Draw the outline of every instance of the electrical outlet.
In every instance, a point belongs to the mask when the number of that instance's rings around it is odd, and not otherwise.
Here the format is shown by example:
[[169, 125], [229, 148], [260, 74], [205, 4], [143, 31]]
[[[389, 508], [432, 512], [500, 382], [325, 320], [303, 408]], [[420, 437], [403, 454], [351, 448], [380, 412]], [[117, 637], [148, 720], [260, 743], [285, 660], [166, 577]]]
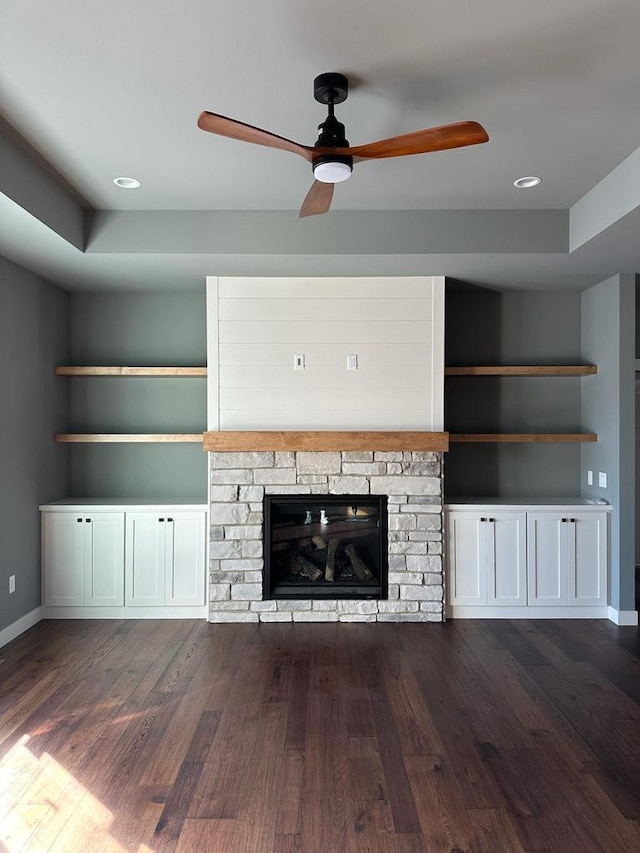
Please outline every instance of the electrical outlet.
[[348, 354], [346, 357], [346, 362], [347, 370], [358, 370], [358, 358], [357, 354]]
[[588, 469], [587, 474], [587, 485], [593, 486], [593, 471]]
[[305, 354], [299, 354], [294, 354], [294, 370], [305, 370]]
[[11, 575], [10, 577], [9, 575], [9, 594], [11, 594], [15, 593], [15, 587], [16, 589], [15, 580], [15, 575]]
[[607, 474], [604, 472], [599, 472], [598, 477], [598, 483], [599, 487], [603, 488], [607, 488]]

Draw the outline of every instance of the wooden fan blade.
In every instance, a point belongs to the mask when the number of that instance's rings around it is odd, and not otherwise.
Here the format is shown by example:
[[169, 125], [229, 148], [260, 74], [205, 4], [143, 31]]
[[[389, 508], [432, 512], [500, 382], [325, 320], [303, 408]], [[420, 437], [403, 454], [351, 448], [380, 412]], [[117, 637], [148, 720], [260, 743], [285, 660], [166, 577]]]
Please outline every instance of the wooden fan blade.
[[456, 148], [486, 142], [489, 138], [485, 129], [479, 124], [475, 122], [461, 122], [453, 124], [431, 128], [355, 147], [348, 149], [348, 153], [356, 159], [371, 159], [409, 155]]
[[334, 189], [334, 184], [315, 180], [305, 198], [300, 211], [299, 216], [301, 218], [313, 215], [322, 214], [328, 211], [333, 197]]
[[313, 149], [253, 126], [205, 110], [199, 116], [197, 124], [200, 129], [219, 135], [243, 141], [292, 152], [298, 154], [311, 162], [313, 155]]

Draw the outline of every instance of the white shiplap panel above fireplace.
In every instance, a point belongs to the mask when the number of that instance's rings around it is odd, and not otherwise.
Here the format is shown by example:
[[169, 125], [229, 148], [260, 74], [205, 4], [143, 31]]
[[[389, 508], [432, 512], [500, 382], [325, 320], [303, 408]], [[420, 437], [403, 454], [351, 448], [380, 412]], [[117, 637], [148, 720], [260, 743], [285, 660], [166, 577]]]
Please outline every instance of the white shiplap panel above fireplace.
[[[443, 427], [444, 316], [444, 279], [440, 277], [382, 278], [207, 278], [208, 320], [209, 430], [414, 429], [440, 431]], [[348, 354], [358, 355], [358, 370], [346, 370]], [[294, 354], [305, 356], [305, 370], [294, 370]]]

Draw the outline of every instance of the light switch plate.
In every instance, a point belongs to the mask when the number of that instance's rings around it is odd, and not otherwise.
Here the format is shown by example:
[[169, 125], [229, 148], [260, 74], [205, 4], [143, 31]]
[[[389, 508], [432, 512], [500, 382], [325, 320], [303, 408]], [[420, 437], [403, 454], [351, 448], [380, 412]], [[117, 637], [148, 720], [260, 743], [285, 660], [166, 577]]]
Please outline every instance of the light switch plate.
[[598, 483], [599, 487], [603, 488], [607, 488], [607, 474], [604, 472], [599, 472], [598, 477]]
[[295, 370], [305, 370], [305, 355], [299, 353], [294, 355], [294, 366], [293, 364]]
[[593, 486], [593, 471], [588, 469], [587, 474], [587, 485]]
[[357, 354], [348, 354], [346, 357], [346, 362], [347, 370], [358, 370], [358, 358]]

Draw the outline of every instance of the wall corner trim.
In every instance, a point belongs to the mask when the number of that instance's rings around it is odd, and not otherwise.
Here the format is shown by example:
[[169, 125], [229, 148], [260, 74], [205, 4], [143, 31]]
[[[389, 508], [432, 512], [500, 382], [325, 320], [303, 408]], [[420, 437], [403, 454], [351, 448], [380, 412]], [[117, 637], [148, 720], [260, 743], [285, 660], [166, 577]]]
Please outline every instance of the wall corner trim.
[[0, 648], [6, 645], [43, 619], [42, 611], [42, 607], [40, 606], [23, 616], [4, 629], [0, 631]]
[[609, 606], [608, 609], [608, 619], [618, 626], [638, 626], [639, 623], [638, 618], [638, 611], [621, 611]]

